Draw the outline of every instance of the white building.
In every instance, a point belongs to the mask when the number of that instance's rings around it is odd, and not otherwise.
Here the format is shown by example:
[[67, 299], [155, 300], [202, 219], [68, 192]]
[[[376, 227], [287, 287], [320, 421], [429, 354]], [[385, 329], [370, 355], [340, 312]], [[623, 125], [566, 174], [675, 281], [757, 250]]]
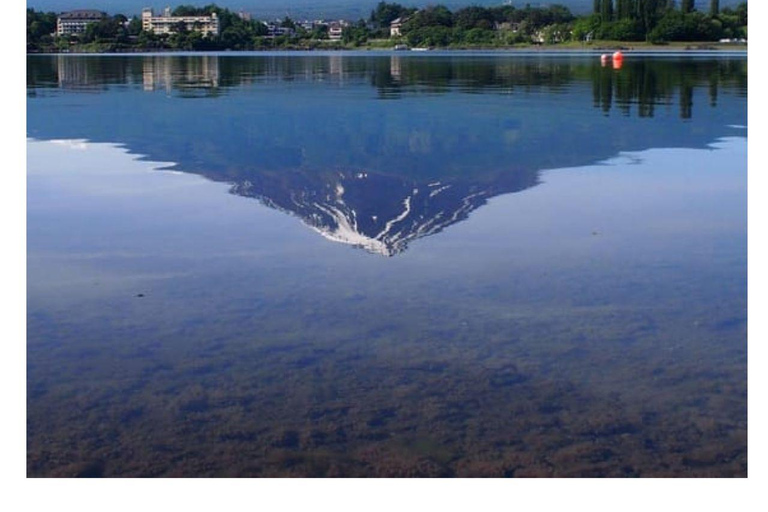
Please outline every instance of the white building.
[[329, 39], [334, 41], [338, 41], [342, 39], [343, 30], [345, 25], [340, 21], [338, 22], [332, 22], [329, 24], [328, 35]]
[[390, 23], [390, 36], [393, 37], [402, 35], [401, 31], [402, 25], [410, 18], [406, 17], [399, 17], [395, 19]]
[[63, 35], [80, 34], [84, 33], [88, 24], [96, 23], [106, 17], [106, 14], [97, 10], [76, 10], [60, 14], [57, 20], [57, 27], [56, 34], [60, 36]]
[[201, 32], [205, 35], [217, 35], [220, 33], [219, 20], [216, 13], [212, 13], [207, 16], [172, 16], [170, 8], [166, 7], [162, 16], [155, 16], [151, 8], [145, 8], [142, 12], [142, 27], [144, 31], [151, 31], [157, 34], [165, 34], [175, 32], [179, 23], [184, 23], [188, 31], [196, 31]]

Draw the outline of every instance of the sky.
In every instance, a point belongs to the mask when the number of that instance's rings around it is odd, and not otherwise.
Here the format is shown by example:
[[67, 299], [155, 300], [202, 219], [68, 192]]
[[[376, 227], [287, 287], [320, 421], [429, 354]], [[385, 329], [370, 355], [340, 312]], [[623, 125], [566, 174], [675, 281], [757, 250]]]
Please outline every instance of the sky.
[[[164, 0], [27, 0], [27, 6], [37, 10], [61, 12], [76, 9], [98, 9], [113, 14], [120, 13], [128, 15], [139, 14], [144, 7], [152, 7], [159, 10], [168, 5], [172, 7], [183, 4], [188, 4], [201, 6], [211, 3], [237, 11], [250, 12], [257, 18], [283, 17], [287, 15], [293, 17], [311, 17], [328, 18], [341, 17], [349, 19], [367, 18], [379, 0]], [[441, 3], [451, 8], [469, 5], [497, 6], [502, 4], [504, 0], [388, 0], [407, 6], [422, 6]], [[575, 14], [584, 14], [592, 9], [593, 0], [557, 0], [553, 1], [533, 0], [512, 0], [513, 5], [523, 7], [527, 2], [533, 6], [559, 4], [568, 5]], [[696, 7], [701, 10], [708, 10], [710, 0], [696, 0]], [[736, 4], [739, 0], [721, 0], [721, 6]]]

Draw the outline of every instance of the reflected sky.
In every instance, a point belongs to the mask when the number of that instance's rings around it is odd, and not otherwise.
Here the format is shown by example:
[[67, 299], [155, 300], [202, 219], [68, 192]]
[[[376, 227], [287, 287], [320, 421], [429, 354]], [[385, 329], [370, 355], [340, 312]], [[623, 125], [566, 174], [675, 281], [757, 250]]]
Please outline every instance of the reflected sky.
[[[444, 264], [487, 273], [492, 265], [532, 266], [567, 269], [593, 259], [603, 265], [628, 259], [666, 259], [687, 262], [693, 255], [685, 247], [700, 245], [710, 250], [739, 240], [746, 241], [746, 174], [733, 171], [732, 164], [744, 158], [746, 138], [724, 139], [703, 150], [659, 150], [623, 154], [590, 167], [558, 169], [542, 175], [542, 186], [521, 194], [498, 196], [471, 217], [471, 221], [422, 244], [395, 272], [418, 266], [405, 277], [417, 281], [420, 275], [445, 272], [441, 265], [432, 270], [418, 267], [425, 255], [451, 254]], [[30, 230], [29, 257], [60, 257], [67, 260], [108, 258], [144, 260], [149, 268], [161, 259], [246, 258], [268, 252], [279, 263], [304, 268], [306, 255], [312, 253], [314, 261], [364, 272], [382, 270], [389, 273], [389, 264], [376, 265], [368, 257], [325, 242], [278, 209], [266, 208], [243, 197], [226, 194], [231, 188], [191, 174], [162, 171], [169, 163], [140, 161], [121, 147], [77, 140], [29, 141], [28, 222], [44, 231]], [[45, 264], [49, 271], [62, 272], [62, 266]], [[39, 282], [42, 289], [52, 285], [51, 277]], [[746, 246], [742, 243], [733, 248], [736, 254]]]

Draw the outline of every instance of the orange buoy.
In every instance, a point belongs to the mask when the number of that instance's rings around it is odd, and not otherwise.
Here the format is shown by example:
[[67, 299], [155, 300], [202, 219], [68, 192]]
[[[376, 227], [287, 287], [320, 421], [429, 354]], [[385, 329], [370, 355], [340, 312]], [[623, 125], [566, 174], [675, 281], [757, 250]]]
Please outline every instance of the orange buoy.
[[622, 68], [623, 63], [623, 59], [614, 59], [612, 63], [612, 66], [614, 70], [618, 70]]
[[613, 55], [613, 59], [616, 60], [623, 60], [623, 55], [621, 51], [616, 51]]

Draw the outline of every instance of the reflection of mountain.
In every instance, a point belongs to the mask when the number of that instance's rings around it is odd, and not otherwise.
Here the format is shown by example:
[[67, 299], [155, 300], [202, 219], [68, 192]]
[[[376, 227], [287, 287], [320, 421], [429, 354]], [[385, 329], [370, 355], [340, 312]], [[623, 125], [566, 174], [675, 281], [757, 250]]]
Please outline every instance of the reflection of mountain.
[[329, 240], [362, 248], [372, 253], [392, 256], [405, 250], [412, 240], [434, 234], [453, 224], [466, 219], [469, 213], [485, 203], [489, 197], [501, 193], [518, 191], [536, 184], [537, 173], [521, 173], [492, 186], [484, 186], [457, 181], [419, 183], [394, 177], [363, 172], [324, 174], [293, 173], [261, 174], [233, 185], [232, 192], [239, 195], [258, 198], [265, 205], [296, 215], [307, 225]]
[[623, 152], [668, 147], [704, 148], [720, 137], [743, 133], [728, 126], [746, 125], [747, 59], [627, 58], [623, 70], [602, 69], [597, 58], [484, 55], [292, 55], [220, 56], [207, 54], [200, 56], [28, 56], [28, 136], [41, 139], [80, 139], [121, 144], [151, 160], [176, 162], [175, 169], [233, 184], [233, 191], [294, 214], [325, 237], [389, 256], [403, 251], [411, 240], [437, 232], [462, 219], [494, 195], [522, 190], [537, 184], [540, 170], [593, 164]]

